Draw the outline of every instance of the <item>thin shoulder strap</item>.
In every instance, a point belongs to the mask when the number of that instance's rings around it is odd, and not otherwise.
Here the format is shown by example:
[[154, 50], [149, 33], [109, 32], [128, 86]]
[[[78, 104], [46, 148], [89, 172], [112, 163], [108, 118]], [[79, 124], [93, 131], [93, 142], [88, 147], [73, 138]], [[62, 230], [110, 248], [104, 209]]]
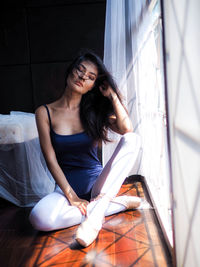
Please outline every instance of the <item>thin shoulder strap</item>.
[[43, 106], [46, 108], [49, 120], [50, 129], [52, 129], [51, 118], [50, 117], [50, 113], [48, 108], [46, 104]]

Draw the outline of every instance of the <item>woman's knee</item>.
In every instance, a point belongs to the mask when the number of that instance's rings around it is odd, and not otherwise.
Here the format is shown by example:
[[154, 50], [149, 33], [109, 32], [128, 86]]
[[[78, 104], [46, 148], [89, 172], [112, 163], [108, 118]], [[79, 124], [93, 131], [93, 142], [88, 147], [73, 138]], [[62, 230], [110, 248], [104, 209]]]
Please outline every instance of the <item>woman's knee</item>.
[[29, 220], [32, 225], [36, 230], [43, 231], [49, 231], [54, 230], [53, 223], [50, 217], [45, 216], [44, 212], [37, 210], [36, 210], [33, 208], [29, 216]]

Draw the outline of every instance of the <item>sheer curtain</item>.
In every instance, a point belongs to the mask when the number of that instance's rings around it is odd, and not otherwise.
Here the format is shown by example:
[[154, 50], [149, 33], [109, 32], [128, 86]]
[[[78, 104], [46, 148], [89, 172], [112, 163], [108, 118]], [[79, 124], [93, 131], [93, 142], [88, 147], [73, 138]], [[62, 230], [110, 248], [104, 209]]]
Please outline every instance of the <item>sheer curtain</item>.
[[31, 113], [19, 112], [12, 112], [8, 115], [0, 115], [0, 198], [3, 198], [20, 207], [32, 207], [43, 197], [54, 190], [55, 182], [47, 168], [39, 143], [38, 133], [35, 121], [35, 115]]
[[[160, 7], [159, 2], [155, 1], [135, 0], [114, 0], [107, 0], [104, 52], [104, 62], [114, 77], [124, 98], [124, 102], [127, 107], [134, 126], [134, 131], [142, 137], [142, 152], [135, 167], [130, 174], [140, 174], [145, 177], [146, 184], [152, 197], [155, 207], [161, 223], [170, 243], [172, 244], [170, 191], [168, 167], [168, 160], [166, 130], [166, 120], [162, 62], [162, 48]], [[103, 163], [105, 164], [113, 151], [116, 141], [111, 144], [103, 145]], [[112, 139], [118, 140], [117, 135], [110, 133]]]

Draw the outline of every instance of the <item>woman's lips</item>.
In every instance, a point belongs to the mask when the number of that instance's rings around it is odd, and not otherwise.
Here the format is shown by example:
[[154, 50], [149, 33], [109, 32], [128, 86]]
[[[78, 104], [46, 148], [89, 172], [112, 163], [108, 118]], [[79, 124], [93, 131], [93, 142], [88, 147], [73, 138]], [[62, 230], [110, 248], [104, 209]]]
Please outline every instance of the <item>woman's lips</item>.
[[74, 83], [81, 87], [84, 85], [80, 82], [78, 81], [77, 81]]

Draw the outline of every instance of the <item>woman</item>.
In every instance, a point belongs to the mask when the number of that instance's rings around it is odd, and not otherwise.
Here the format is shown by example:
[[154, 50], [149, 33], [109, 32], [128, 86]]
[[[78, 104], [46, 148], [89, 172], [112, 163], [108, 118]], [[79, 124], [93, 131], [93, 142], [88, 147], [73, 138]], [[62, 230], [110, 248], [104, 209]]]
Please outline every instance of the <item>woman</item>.
[[[92, 52], [85, 51], [74, 60], [67, 70], [65, 90], [61, 98], [50, 104], [39, 107], [36, 111], [36, 119], [41, 147], [49, 169], [56, 182], [55, 191], [42, 199], [38, 202], [31, 212], [30, 216], [30, 220], [33, 226], [38, 230], [47, 231], [65, 228], [81, 223], [76, 234], [76, 240], [85, 247], [89, 245], [95, 240], [102, 225], [104, 217], [129, 208], [135, 208], [139, 206], [140, 202], [140, 198], [129, 196], [123, 196], [115, 197], [119, 190], [124, 180], [132, 168], [138, 154], [140, 147], [140, 140], [138, 136], [132, 132], [132, 125], [126, 110], [123, 105], [115, 83], [99, 57]], [[114, 153], [109, 161], [103, 169], [97, 157], [97, 145], [99, 141], [108, 141], [107, 134], [108, 129], [123, 135]]]

